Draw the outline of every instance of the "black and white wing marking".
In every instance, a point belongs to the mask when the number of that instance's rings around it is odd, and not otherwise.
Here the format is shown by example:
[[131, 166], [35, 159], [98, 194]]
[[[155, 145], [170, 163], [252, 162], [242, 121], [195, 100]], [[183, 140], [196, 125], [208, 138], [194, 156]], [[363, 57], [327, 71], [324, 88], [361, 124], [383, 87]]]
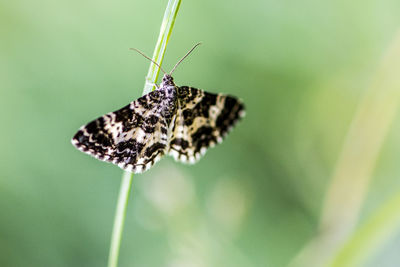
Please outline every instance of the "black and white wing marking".
[[147, 94], [132, 102], [128, 105], [114, 112], [109, 113], [81, 127], [72, 140], [72, 144], [80, 150], [101, 160], [114, 163], [121, 168], [131, 172], [138, 173], [147, 170], [165, 154], [169, 139], [168, 134], [172, 129], [176, 107], [176, 94], [168, 94], [163, 90], [157, 90]]
[[194, 88], [183, 86], [178, 88], [178, 105], [175, 123], [168, 149], [168, 154], [174, 157], [176, 161], [181, 161], [187, 163], [195, 163], [206, 152], [207, 148], [212, 147], [217, 143], [221, 143], [223, 139], [237, 122], [245, 113], [243, 103], [236, 98], [228, 95], [220, 94], [213, 94]]

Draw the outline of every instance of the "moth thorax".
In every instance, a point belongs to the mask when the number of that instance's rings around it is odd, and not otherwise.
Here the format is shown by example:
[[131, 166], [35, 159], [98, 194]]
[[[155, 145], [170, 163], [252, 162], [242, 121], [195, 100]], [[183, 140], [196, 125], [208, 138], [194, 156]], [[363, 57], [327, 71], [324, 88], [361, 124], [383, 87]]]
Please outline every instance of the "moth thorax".
[[165, 91], [166, 96], [169, 98], [175, 98], [177, 93], [176, 92], [176, 86], [174, 85], [165, 85], [163, 84], [161, 88], [161, 89]]

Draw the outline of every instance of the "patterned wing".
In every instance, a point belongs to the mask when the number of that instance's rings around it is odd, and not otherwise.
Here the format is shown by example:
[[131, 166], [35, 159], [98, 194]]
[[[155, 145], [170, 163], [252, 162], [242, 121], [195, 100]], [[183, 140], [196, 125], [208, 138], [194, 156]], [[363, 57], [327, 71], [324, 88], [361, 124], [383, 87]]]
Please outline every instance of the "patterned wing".
[[188, 163], [195, 163], [206, 151], [208, 147], [213, 147], [216, 143], [220, 143], [241, 117], [245, 116], [244, 105], [236, 98], [228, 95], [220, 94], [213, 94], [194, 88], [184, 86], [178, 88], [178, 104], [177, 115], [168, 150], [169, 155], [173, 156], [176, 160]]
[[171, 132], [169, 128], [173, 120], [176, 107], [176, 100], [166, 96], [164, 91], [156, 90], [132, 102], [128, 105], [114, 112], [109, 113], [81, 127], [72, 140], [72, 144], [80, 150], [101, 160], [113, 163], [130, 172], [139, 173], [147, 170], [164, 155], [168, 140], [167, 132]]

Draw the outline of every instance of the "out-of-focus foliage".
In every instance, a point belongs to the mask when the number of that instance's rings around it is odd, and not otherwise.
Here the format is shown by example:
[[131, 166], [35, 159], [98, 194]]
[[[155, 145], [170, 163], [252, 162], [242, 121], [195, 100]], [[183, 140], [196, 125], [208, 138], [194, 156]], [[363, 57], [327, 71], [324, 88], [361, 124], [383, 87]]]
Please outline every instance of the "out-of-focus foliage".
[[[196, 41], [204, 42], [173, 74], [178, 85], [188, 85], [214, 92], [225, 92], [241, 97], [247, 106], [247, 116], [221, 145], [209, 151], [199, 163], [192, 166], [182, 165], [167, 157], [144, 175], [135, 175], [121, 250], [120, 266], [286, 266], [319, 234], [319, 220], [324, 208], [324, 195], [328, 192], [351, 125], [367, 92], [400, 28], [400, 2], [396, 0], [344, 1], [183, 1], [167, 51], [164, 68], [169, 69]], [[114, 212], [122, 171], [117, 167], [93, 159], [73, 148], [69, 140], [79, 126], [107, 112], [115, 110], [140, 96], [149, 62], [128, 49], [134, 47], [152, 54], [166, 2], [160, 1], [82, 1], [18, 0], [0, 2], [0, 212], [0, 266], [106, 266]], [[372, 171], [363, 185], [366, 191], [356, 223], [349, 235], [350, 249], [358, 250], [352, 235], [372, 232], [371, 227], [391, 224], [369, 223], [379, 209], [400, 190], [400, 117], [394, 112], [374, 161], [364, 168]], [[384, 241], [366, 251], [366, 266], [398, 266], [399, 226], [392, 226]], [[360, 142], [367, 140], [371, 131], [360, 132]], [[397, 99], [388, 99], [387, 106], [397, 107]], [[378, 115], [387, 120], [384, 108]], [[389, 89], [382, 85], [383, 96]]]

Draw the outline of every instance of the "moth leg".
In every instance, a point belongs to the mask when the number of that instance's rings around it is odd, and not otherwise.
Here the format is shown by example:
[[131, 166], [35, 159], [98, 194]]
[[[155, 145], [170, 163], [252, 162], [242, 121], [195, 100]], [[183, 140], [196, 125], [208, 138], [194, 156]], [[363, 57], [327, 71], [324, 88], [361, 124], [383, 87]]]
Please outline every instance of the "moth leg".
[[150, 82], [146, 80], [146, 84], [152, 86], [156, 87], [157, 90], [161, 89], [160, 88], [158, 84]]

